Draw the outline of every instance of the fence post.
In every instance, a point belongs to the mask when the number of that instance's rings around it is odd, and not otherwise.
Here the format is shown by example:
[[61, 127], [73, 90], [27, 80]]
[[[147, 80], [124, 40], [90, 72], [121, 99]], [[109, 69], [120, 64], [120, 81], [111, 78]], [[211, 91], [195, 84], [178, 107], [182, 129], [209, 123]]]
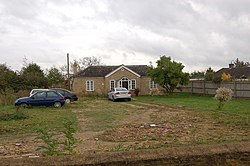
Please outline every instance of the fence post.
[[234, 97], [237, 98], [237, 84], [235, 79], [234, 82]]
[[204, 78], [203, 85], [204, 83], [203, 88], [203, 95], [207, 94], [205, 93], [206, 91], [205, 87], [206, 89], [206, 82]]
[[191, 81], [191, 92], [193, 95], [193, 81]]

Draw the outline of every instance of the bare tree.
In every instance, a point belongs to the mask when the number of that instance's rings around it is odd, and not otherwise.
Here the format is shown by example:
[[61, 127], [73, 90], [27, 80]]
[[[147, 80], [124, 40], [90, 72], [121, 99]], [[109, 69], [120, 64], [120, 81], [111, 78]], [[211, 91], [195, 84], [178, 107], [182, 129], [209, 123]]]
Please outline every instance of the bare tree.
[[74, 60], [74, 62], [71, 62], [71, 66], [72, 72], [76, 72], [75, 71], [77, 67], [77, 71], [83, 70], [90, 66], [98, 66], [102, 64], [101, 61], [101, 59], [97, 57], [91, 56], [93, 57], [85, 57], [81, 58], [78, 60]]
[[237, 68], [244, 67], [248, 67], [250, 65], [249, 62], [240, 61], [238, 58], [234, 61], [234, 66]]

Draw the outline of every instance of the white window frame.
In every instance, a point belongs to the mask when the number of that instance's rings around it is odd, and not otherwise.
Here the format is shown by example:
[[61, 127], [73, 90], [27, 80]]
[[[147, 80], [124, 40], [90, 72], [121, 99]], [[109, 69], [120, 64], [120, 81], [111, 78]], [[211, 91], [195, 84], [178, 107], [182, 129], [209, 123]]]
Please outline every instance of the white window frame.
[[92, 80], [87, 80], [86, 83], [86, 91], [94, 91], [94, 81]]
[[[135, 90], [136, 88], [136, 80], [135, 79], [131, 79], [130, 83], [131, 85], [130, 84], [131, 90]], [[133, 81], [134, 83], [134, 88], [133, 85]]]
[[[115, 80], [110, 80], [110, 90], [112, 90], [113, 88], [115, 88]], [[113, 84], [113, 85], [112, 84]], [[113, 86], [113, 87], [112, 86]]]
[[149, 89], [157, 88], [157, 83], [153, 82], [155, 81], [150, 80], [149, 83]]

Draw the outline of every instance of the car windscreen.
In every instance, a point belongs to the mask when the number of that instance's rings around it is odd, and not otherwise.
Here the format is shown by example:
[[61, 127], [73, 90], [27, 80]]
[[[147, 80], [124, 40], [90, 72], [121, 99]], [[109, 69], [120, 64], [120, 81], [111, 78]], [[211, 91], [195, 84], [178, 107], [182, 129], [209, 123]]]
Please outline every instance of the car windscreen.
[[116, 91], [127, 91], [127, 89], [123, 88], [116, 88]]

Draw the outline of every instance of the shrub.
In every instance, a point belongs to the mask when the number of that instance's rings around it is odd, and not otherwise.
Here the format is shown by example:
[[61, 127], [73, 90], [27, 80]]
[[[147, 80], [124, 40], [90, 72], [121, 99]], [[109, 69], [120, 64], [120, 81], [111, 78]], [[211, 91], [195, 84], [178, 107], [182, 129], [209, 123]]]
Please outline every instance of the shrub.
[[159, 90], [157, 88], [153, 88], [151, 89], [149, 94], [152, 96], [157, 95], [159, 95]]
[[220, 88], [219, 87], [216, 91], [215, 99], [218, 101], [219, 101], [218, 106], [218, 110], [221, 110], [225, 103], [226, 102], [230, 100], [231, 100], [233, 92], [232, 90], [224, 87]]
[[4, 121], [17, 120], [21, 120], [26, 119], [28, 118], [28, 114], [27, 116], [24, 112], [21, 111], [17, 108], [15, 112], [12, 113], [8, 112], [0, 112], [0, 121]]
[[[77, 143], [79, 142], [79, 139], [75, 138], [75, 136], [74, 135], [77, 130], [76, 127], [76, 122], [73, 120], [65, 119], [64, 126], [64, 130], [61, 132], [56, 133], [49, 131], [46, 129], [40, 129], [42, 128], [36, 130], [36, 132], [40, 135], [36, 138], [42, 140], [44, 144], [37, 149], [42, 151], [44, 155], [49, 156], [69, 155], [77, 154], [76, 153], [75, 148]], [[64, 134], [64, 140], [62, 141], [58, 140], [60, 139], [56, 137], [56, 135], [62, 133]]]
[[15, 94], [14, 96], [14, 91], [10, 89], [5, 89], [7, 90], [2, 91], [4, 90], [0, 91], [0, 105], [9, 105], [13, 104], [16, 98]]
[[224, 81], [230, 81], [231, 79], [231, 75], [229, 74], [223, 73], [221, 76], [221, 80]]

